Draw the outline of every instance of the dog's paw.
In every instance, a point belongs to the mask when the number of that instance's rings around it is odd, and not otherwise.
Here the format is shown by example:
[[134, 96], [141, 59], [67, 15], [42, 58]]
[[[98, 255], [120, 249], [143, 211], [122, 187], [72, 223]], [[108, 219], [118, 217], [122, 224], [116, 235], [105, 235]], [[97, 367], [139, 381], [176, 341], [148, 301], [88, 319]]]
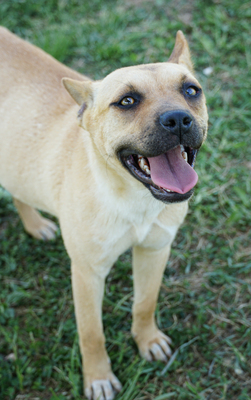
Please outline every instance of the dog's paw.
[[106, 379], [101, 379], [93, 380], [85, 389], [85, 396], [86, 396], [88, 400], [113, 400], [116, 394], [117, 393], [121, 391], [122, 387], [121, 383], [119, 381], [114, 374], [110, 373], [108, 378]]
[[161, 360], [159, 361], [167, 362], [172, 353], [171, 349], [169, 345], [171, 344], [171, 339], [160, 331], [161, 330], [156, 330], [155, 334], [150, 338], [145, 339], [137, 340], [137, 337], [135, 337], [141, 356], [147, 360], [148, 361]]
[[55, 239], [58, 228], [56, 224], [50, 220], [46, 218], [41, 217], [39, 220], [39, 223], [37, 223], [32, 226], [28, 227], [26, 225], [26, 231], [32, 236], [37, 239], [46, 241]]

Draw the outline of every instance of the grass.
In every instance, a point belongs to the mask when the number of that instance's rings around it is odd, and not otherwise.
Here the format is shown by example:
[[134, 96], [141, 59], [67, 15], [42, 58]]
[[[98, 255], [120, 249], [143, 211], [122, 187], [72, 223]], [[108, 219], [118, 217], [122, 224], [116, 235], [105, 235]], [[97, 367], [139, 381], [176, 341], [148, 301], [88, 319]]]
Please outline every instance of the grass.
[[[0, 23], [14, 32], [41, 47], [61, 61], [95, 79], [100, 78], [116, 68], [132, 64], [165, 61], [173, 47], [176, 30], [182, 29], [189, 40], [197, 72], [207, 95], [210, 118], [209, 137], [199, 155], [196, 168], [200, 178], [186, 221], [177, 236], [163, 281], [156, 316], [159, 326], [172, 337], [176, 351], [163, 375], [164, 366], [160, 363], [148, 363], [141, 360], [130, 334], [132, 286], [130, 251], [120, 257], [108, 278], [104, 303], [104, 322], [108, 348], [114, 371], [125, 387], [117, 400], [211, 400], [218, 399], [251, 400], [251, 242], [250, 181], [251, 163], [250, 108], [251, 44], [250, 28], [251, 20], [251, 5], [250, 1], [226, 0], [186, 1], [180, 0], [133, 1], [95, 0], [91, 2], [59, 0], [14, 0], [0, 3]], [[80, 399], [83, 395], [82, 390], [81, 360], [78, 346], [70, 279], [70, 263], [60, 237], [54, 242], [42, 243], [27, 236], [24, 232], [9, 195], [0, 187], [0, 400], [48, 399], [53, 400]], [[209, 66], [214, 69], [208, 77], [202, 71]]]

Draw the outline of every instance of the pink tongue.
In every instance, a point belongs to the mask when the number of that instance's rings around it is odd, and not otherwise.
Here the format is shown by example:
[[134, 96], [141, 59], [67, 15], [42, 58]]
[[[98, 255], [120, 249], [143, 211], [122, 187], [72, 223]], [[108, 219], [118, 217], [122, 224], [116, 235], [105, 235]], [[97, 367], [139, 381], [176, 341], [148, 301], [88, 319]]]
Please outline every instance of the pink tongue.
[[152, 181], [158, 186], [179, 193], [183, 194], [189, 191], [196, 185], [198, 178], [197, 174], [191, 166], [186, 162], [182, 156], [180, 146], [177, 147], [177, 148], [170, 150], [166, 153], [156, 157], [148, 158], [150, 164], [151, 176]]

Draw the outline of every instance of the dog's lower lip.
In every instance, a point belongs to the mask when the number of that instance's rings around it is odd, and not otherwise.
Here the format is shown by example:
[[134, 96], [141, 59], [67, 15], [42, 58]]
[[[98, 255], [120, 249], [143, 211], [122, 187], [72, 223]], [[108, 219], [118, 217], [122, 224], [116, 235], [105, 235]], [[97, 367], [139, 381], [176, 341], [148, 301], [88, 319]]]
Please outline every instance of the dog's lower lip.
[[125, 162], [125, 164], [131, 173], [132, 172], [135, 177], [144, 183], [149, 184], [153, 184], [153, 183], [150, 176], [145, 174], [141, 168], [139, 168], [138, 163], [138, 157], [144, 157], [136, 155], [131, 155], [121, 159]]
[[[134, 177], [146, 186], [150, 190], [154, 197], [162, 201], [167, 202], [171, 202], [187, 200], [193, 194], [193, 189], [183, 194], [175, 192], [165, 188], [158, 186], [152, 181], [150, 173], [150, 169], [142, 170], [142, 164], [146, 165], [147, 160], [148, 165], [149, 166], [148, 158], [142, 155], [133, 153], [129, 155], [123, 155], [123, 150], [119, 154], [119, 158], [122, 163]], [[181, 150], [183, 156], [192, 168], [194, 166], [197, 153], [197, 150], [187, 147], [181, 146]], [[187, 154], [183, 155], [183, 153], [184, 152]], [[143, 159], [145, 161], [140, 161]]]

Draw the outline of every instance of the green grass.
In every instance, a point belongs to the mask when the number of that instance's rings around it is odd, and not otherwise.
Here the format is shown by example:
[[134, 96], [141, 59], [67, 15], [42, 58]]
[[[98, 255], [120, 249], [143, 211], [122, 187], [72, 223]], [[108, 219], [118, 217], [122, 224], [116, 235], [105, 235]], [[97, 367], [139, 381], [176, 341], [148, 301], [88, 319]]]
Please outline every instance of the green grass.
[[[117, 400], [163, 400], [218, 399], [251, 400], [251, 242], [250, 181], [251, 170], [250, 135], [251, 110], [250, 103], [251, 51], [251, 2], [238, 0], [202, 1], [165, 0], [149, 1], [120, 1], [14, 0], [0, 2], [0, 23], [44, 49], [62, 62], [96, 79], [100, 78], [118, 67], [140, 63], [166, 61], [173, 46], [176, 30], [182, 29], [189, 40], [198, 77], [206, 91], [210, 117], [208, 140], [199, 154], [196, 167], [200, 180], [190, 206], [189, 214], [176, 239], [163, 281], [156, 315], [159, 326], [173, 338], [174, 349], [178, 349], [163, 375], [164, 364], [159, 363], [150, 364], [141, 360], [130, 334], [132, 285], [130, 252], [120, 257], [108, 278], [104, 304], [104, 322], [108, 348], [114, 371], [125, 387]], [[0, 400], [48, 399], [53, 400], [80, 399], [82, 395], [81, 361], [78, 347], [70, 278], [70, 262], [60, 237], [53, 243], [41, 243], [27, 236], [24, 232], [16, 212], [7, 193], [0, 189]], [[206, 77], [202, 70], [210, 65], [214, 72]], [[15, 354], [15, 360], [5, 359], [10, 354]]]

